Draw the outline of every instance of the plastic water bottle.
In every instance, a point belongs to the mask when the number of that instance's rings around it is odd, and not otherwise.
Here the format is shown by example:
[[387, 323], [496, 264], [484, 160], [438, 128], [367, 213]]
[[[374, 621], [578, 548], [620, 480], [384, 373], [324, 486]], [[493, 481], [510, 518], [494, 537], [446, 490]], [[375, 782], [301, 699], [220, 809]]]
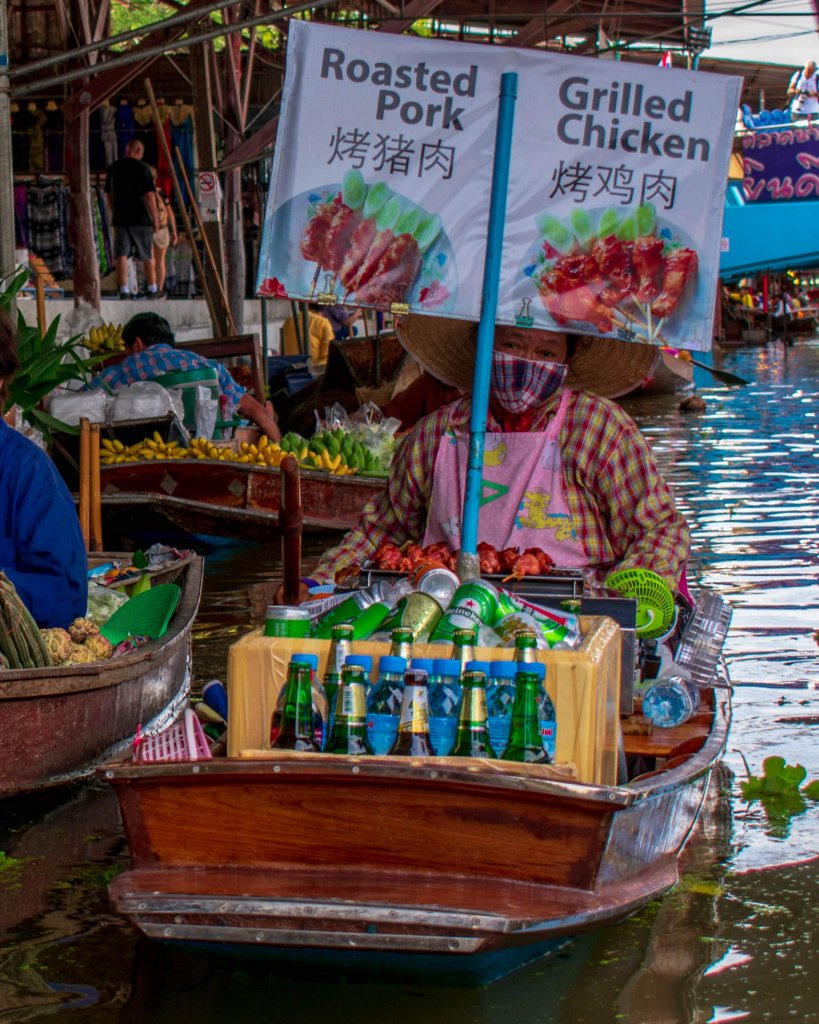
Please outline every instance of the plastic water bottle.
[[422, 671], [426, 673], [428, 677], [434, 672], [434, 659], [416, 657], [418, 658], [412, 658], [409, 663], [409, 669], [413, 671]]
[[512, 660], [504, 661], [491, 662], [486, 691], [487, 697], [487, 722], [491, 744], [497, 756], [501, 755], [508, 745], [511, 726], [511, 715], [515, 692], [515, 679], [518, 663]]
[[654, 680], [644, 693], [642, 707], [643, 713], [653, 725], [662, 728], [672, 728], [686, 722], [694, 714], [694, 702], [691, 685], [679, 675]]
[[460, 662], [456, 659], [435, 659], [429, 679], [429, 728], [431, 742], [436, 756], [447, 756], [454, 746], [458, 722], [458, 709], [461, 697], [460, 674]]
[[406, 659], [392, 656], [382, 656], [379, 661], [379, 678], [370, 690], [367, 697], [367, 733], [370, 744], [375, 754], [388, 754], [392, 748], [397, 737], [404, 689], [404, 673], [407, 668]]

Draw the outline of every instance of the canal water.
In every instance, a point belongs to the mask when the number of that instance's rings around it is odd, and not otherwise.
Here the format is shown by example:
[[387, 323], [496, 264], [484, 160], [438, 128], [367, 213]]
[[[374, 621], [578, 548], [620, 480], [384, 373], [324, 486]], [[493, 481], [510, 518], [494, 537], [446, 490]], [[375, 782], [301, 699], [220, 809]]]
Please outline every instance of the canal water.
[[[580, 1024], [693, 1024], [819, 1021], [819, 804], [804, 803], [791, 818], [779, 818], [743, 801], [738, 783], [772, 754], [805, 766], [809, 779], [819, 779], [819, 669], [817, 665], [819, 542], [819, 340], [727, 351], [720, 364], [751, 382], [741, 389], [725, 389], [697, 370], [698, 389], [707, 404], [703, 414], [679, 412], [679, 397], [642, 398], [627, 405], [654, 445], [659, 463], [692, 527], [696, 554], [688, 570], [693, 583], [722, 593], [734, 608], [726, 654], [734, 684], [734, 721], [724, 764], [716, 774], [700, 827], [688, 846], [680, 886], [625, 922], [576, 940], [555, 955], [483, 990], [431, 987], [422, 976], [399, 985], [319, 975], [307, 979], [246, 962], [228, 964], [143, 943], [109, 908], [105, 885], [129, 859], [111, 792], [95, 784], [58, 797], [0, 805], [0, 1023], [53, 1019], [100, 1024], [117, 1021], [215, 1024], [357, 1020], [372, 1022]], [[195, 646], [197, 683], [224, 675], [226, 649], [249, 619], [260, 620], [278, 570], [275, 546], [223, 547], [211, 553]], [[54, 742], [60, 742], [60, 722], [53, 722]], [[213, 830], [221, 828], [218, 808], [214, 808]]]

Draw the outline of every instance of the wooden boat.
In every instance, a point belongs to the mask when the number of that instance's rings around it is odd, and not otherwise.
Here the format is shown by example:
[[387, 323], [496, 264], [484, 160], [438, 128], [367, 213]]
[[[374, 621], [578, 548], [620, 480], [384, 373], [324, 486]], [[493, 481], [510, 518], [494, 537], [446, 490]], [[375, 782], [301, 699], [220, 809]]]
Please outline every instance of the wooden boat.
[[819, 333], [819, 323], [813, 311], [801, 310], [787, 316], [781, 315], [774, 315], [771, 320], [771, 329], [774, 334], [780, 336], [803, 335], [815, 335]]
[[[144, 524], [146, 515], [159, 516], [186, 533], [264, 540], [277, 530], [281, 496], [281, 475], [278, 469], [231, 462], [202, 462], [198, 460], [171, 460], [159, 462], [128, 463], [103, 467], [101, 471], [101, 500], [106, 534], [128, 535], [130, 529]], [[305, 529], [348, 530], [358, 522], [364, 503], [381, 493], [386, 483], [383, 478], [339, 477], [317, 472], [300, 471], [301, 495]]]
[[7, 670], [0, 673], [0, 798], [62, 784], [92, 774], [95, 766], [127, 748], [138, 726], [156, 732], [172, 721], [187, 700], [191, 673], [191, 630], [200, 600], [203, 575], [202, 558], [193, 555], [183, 566], [171, 567], [165, 577], [169, 583], [178, 568], [177, 582], [182, 590], [179, 604], [165, 636], [110, 661], [44, 669]]
[[632, 396], [636, 395], [661, 394], [671, 393], [691, 386], [693, 379], [693, 367], [692, 362], [665, 349], [660, 349], [660, 357], [657, 366], [651, 378], [629, 394]]
[[[675, 884], [678, 858], [699, 814], [714, 764], [724, 750], [730, 719], [730, 690], [706, 687], [702, 711], [679, 728], [633, 733], [642, 716], [628, 715], [623, 746], [633, 777], [589, 782], [582, 775], [605, 778], [617, 751], [598, 746], [587, 769], [581, 756], [575, 767], [522, 765], [453, 758], [346, 757], [268, 751], [195, 762], [107, 765], [100, 772], [116, 788], [134, 863], [108, 887], [115, 905], [146, 937], [213, 950], [265, 950], [276, 958], [340, 962], [346, 969], [377, 967], [427, 977], [438, 970], [461, 980], [487, 981], [553, 949], [573, 935], [622, 918]], [[691, 619], [688, 664], [697, 679], [711, 681], [727, 626], [724, 610], [711, 608]], [[578, 706], [575, 734], [594, 733], [605, 715], [616, 723], [620, 644]], [[584, 676], [579, 652], [554, 652], [559, 686], [561, 666], [579, 657], [566, 681], [573, 700]], [[607, 630], [619, 633], [611, 619], [599, 619], [592, 647]], [[557, 702], [559, 758], [561, 709]]]

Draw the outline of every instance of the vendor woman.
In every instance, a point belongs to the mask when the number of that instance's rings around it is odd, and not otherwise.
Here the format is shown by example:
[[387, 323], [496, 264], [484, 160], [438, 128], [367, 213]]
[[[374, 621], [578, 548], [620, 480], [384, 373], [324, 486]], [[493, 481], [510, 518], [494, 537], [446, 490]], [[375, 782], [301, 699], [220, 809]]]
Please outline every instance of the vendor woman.
[[[585, 568], [587, 586], [597, 588], [614, 570], [638, 567], [653, 569], [676, 590], [690, 549], [689, 531], [657, 469], [650, 448], [634, 421], [611, 398], [627, 393], [651, 376], [658, 354], [651, 346], [500, 325], [495, 332], [478, 537], [498, 549], [538, 547], [551, 556], [557, 566]], [[385, 491], [365, 507], [359, 525], [325, 556], [311, 576], [317, 582], [332, 581], [335, 573], [355, 562], [365, 563], [382, 542], [447, 542], [452, 550], [460, 548], [460, 523], [466, 467], [471, 398], [468, 394], [420, 420], [395, 453]], [[460, 321], [415, 317], [406, 319], [398, 330], [403, 345], [425, 369], [446, 384], [470, 391], [477, 345], [475, 325]]]
[[[0, 415], [0, 571], [6, 574], [40, 627], [66, 627], [76, 617], [85, 615], [87, 610], [87, 559], [78, 519], [70, 494], [49, 457], [32, 442], [11, 428]], [[0, 411], [5, 408], [8, 386], [19, 365], [14, 328], [7, 314], [0, 310]]]

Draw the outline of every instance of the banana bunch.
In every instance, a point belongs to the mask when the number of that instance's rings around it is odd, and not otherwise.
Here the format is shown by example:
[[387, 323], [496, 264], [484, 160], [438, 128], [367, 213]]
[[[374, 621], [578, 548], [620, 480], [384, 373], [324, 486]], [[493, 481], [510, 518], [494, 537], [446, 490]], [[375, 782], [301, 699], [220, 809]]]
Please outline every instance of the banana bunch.
[[100, 446], [100, 461], [102, 465], [120, 464], [145, 460], [163, 460], [187, 458], [189, 450], [181, 447], [176, 441], [166, 442], [156, 430], [151, 438], [147, 438], [128, 446], [118, 439], [102, 439]]
[[193, 458], [201, 460], [226, 461], [234, 460], [236, 453], [229, 448], [216, 446], [211, 440], [200, 437], [191, 439], [188, 450], [183, 448], [181, 457]]
[[97, 354], [105, 352], [119, 352], [125, 350], [122, 334], [124, 328], [122, 324], [105, 323], [90, 328], [87, 336], [83, 339], [83, 343], [92, 353]]

